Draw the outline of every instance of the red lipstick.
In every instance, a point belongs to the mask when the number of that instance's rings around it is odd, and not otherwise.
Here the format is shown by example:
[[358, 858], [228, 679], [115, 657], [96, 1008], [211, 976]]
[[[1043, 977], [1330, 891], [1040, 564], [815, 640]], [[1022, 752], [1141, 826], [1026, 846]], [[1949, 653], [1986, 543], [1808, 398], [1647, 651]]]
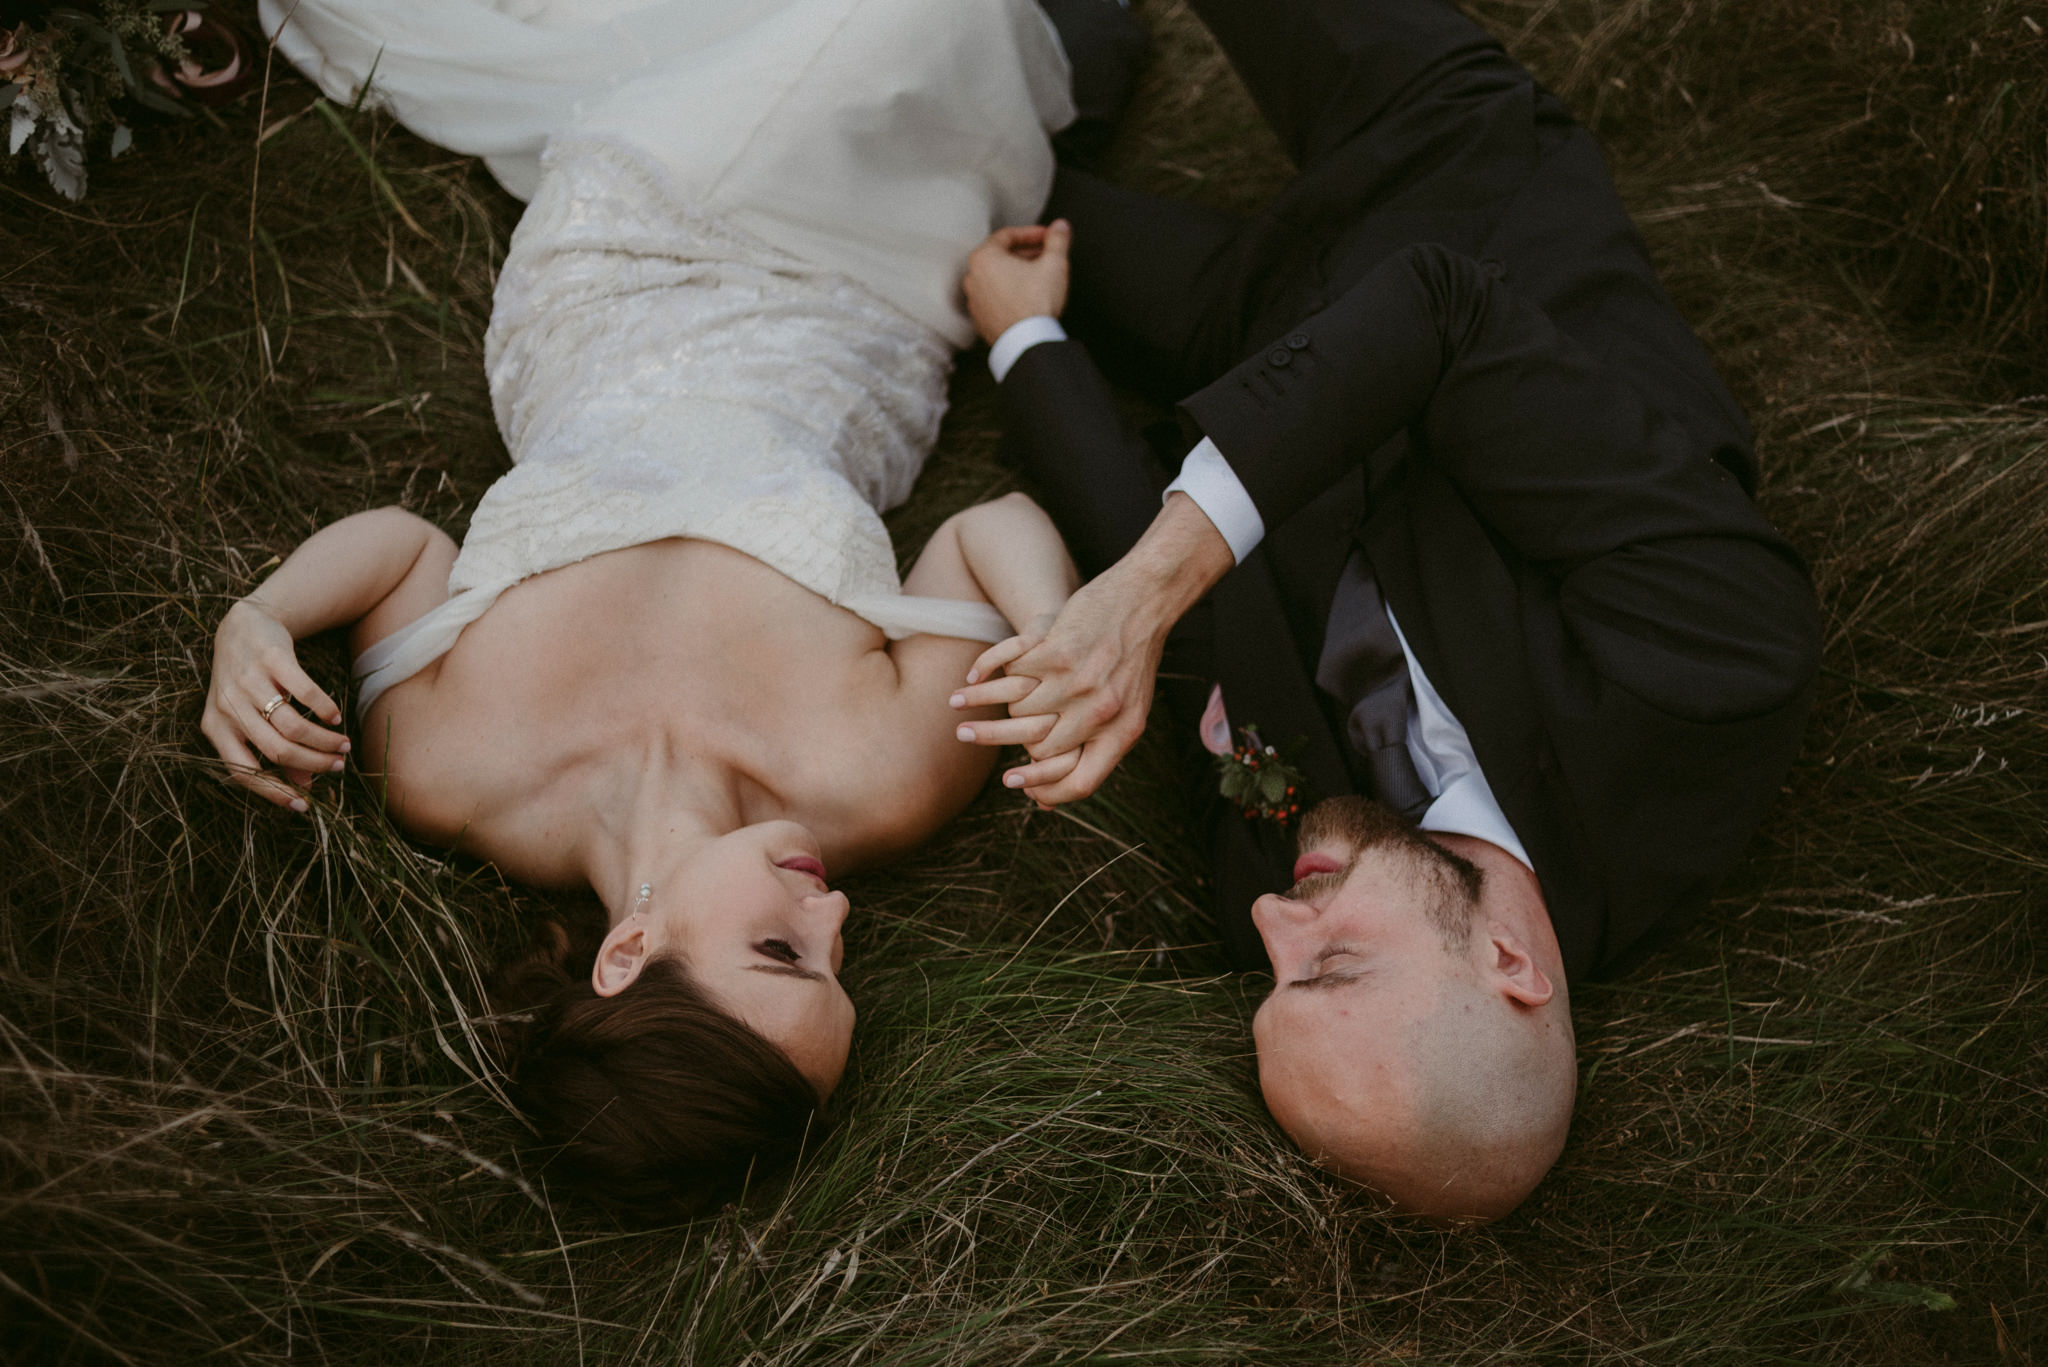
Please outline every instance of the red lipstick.
[[803, 873], [817, 880], [822, 887], [826, 884], [825, 870], [820, 860], [810, 856], [797, 856], [777, 862], [777, 867]]

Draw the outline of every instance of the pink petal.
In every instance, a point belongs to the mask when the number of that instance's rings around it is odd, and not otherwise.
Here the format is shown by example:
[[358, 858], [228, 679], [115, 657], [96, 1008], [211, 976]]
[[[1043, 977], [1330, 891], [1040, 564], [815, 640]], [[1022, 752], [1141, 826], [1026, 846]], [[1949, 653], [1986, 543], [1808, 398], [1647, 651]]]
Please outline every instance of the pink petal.
[[1214, 686], [1199, 723], [1199, 730], [1203, 746], [1214, 755], [1229, 755], [1232, 750], [1230, 740], [1232, 729], [1226, 712], [1220, 685]]

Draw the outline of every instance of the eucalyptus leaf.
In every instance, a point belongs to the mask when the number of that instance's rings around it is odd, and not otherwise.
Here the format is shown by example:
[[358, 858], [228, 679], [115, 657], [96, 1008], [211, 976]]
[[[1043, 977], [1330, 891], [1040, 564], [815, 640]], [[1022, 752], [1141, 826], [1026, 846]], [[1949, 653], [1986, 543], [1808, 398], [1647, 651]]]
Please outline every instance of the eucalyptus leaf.
[[118, 158], [133, 145], [133, 131], [127, 124], [116, 124], [111, 136], [109, 158]]
[[52, 121], [44, 127], [36, 145], [36, 157], [52, 186], [59, 194], [75, 202], [83, 198], [86, 187], [83, 140], [81, 132], [68, 122]]
[[18, 154], [37, 125], [38, 108], [33, 101], [22, 95], [13, 105], [8, 149], [10, 155]]
[[20, 88], [17, 84], [11, 82], [4, 84], [0, 84], [0, 105], [8, 105], [13, 101], [19, 92]]
[[137, 102], [154, 111], [184, 118], [193, 117], [193, 111], [178, 101], [168, 96], [148, 83], [130, 86], [129, 93]]
[[106, 35], [106, 43], [117, 70], [129, 90], [137, 89], [138, 82], [125, 50], [125, 45], [117, 34], [108, 31]]

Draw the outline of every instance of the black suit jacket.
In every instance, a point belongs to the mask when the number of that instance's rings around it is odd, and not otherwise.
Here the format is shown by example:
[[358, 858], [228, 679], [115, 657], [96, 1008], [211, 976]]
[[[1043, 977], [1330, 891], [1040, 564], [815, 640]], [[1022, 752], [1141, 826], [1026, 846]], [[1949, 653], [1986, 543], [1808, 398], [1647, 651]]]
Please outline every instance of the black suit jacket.
[[[1419, 664], [1467, 730], [1491, 788], [1532, 858], [1572, 978], [1610, 968], [1653, 935], [1680, 925], [1736, 862], [1796, 753], [1818, 666], [1818, 615], [1803, 562], [1756, 510], [1749, 427], [1657, 279], [1588, 135], [1488, 42], [1409, 90], [1361, 134], [1325, 155], [1204, 269], [1206, 332], [1188, 350], [1209, 381], [1180, 404], [1189, 437], [1211, 436], [1261, 511], [1267, 542], [1214, 590], [1181, 700], [1191, 705], [1218, 680], [1235, 723], [1257, 722], [1268, 739], [1304, 735], [1310, 782], [1323, 793], [1367, 790], [1342, 738], [1343, 701], [1320, 698], [1312, 682], [1338, 575], [1353, 546], [1362, 548]], [[1158, 485], [1085, 350], [1070, 341], [1027, 350], [1002, 384], [1012, 441], [1087, 571], [1115, 560], [1157, 512]], [[1255, 893], [1286, 886], [1291, 847], [1277, 832], [1216, 815], [1217, 909], [1226, 944], [1242, 967], [1265, 965], [1247, 913]]]
[[[1325, 793], [1356, 788], [1339, 735], [1313, 697], [1313, 664], [1338, 571], [1353, 544], [1362, 546], [1422, 668], [1467, 729], [1487, 779], [1536, 867], [1571, 977], [1597, 971], [1689, 914], [1738, 858], [1796, 751], [1815, 675], [1818, 624], [1801, 560], [1755, 509], [1740, 478], [1748, 447], [1703, 441], [1699, 425], [1674, 422], [1483, 265], [1438, 245], [1396, 251], [1341, 296], [1184, 403], [1186, 415], [1221, 448], [1265, 517], [1272, 544], [1218, 587], [1209, 666], [1236, 720], [1308, 735], [1310, 780]], [[1029, 350], [1003, 384], [1009, 417], [1057, 520], [1089, 546], [1125, 538], [1132, 510], [1156, 511], [1157, 486], [1142, 476], [1106, 388], [1077, 343]], [[1258, 966], [1247, 892], [1285, 885], [1286, 842], [1224, 822], [1219, 847], [1222, 927], [1237, 959]], [[1103, 528], [1120, 507], [1126, 527]]]

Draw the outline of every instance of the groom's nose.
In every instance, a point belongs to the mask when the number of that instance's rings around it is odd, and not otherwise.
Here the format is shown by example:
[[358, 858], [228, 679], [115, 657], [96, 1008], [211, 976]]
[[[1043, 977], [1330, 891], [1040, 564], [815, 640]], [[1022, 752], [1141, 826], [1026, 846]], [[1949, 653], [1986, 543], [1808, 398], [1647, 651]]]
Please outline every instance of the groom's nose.
[[1262, 936], [1270, 941], [1271, 936], [1312, 924], [1321, 914], [1317, 908], [1309, 903], [1275, 894], [1266, 894], [1256, 900], [1252, 909], [1252, 919]]

